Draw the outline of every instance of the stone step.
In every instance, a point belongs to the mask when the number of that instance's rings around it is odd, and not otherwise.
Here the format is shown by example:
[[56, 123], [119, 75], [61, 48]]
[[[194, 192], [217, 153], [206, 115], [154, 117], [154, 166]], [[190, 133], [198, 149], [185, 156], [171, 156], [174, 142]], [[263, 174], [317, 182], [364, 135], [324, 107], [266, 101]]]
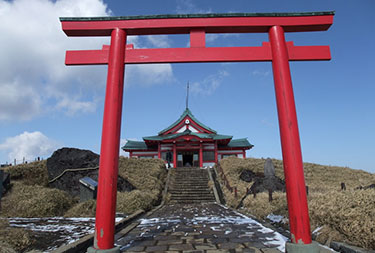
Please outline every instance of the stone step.
[[213, 196], [212, 193], [188, 193], [183, 192], [179, 193], [174, 193], [170, 195], [173, 196], [195, 196], [193, 197], [200, 196]]
[[175, 188], [177, 189], [170, 189], [169, 192], [172, 193], [178, 193], [182, 192], [191, 193], [203, 193], [207, 192], [210, 193], [211, 191], [211, 190], [206, 188], [198, 189], [185, 189], [183, 190], [179, 189]]
[[205, 186], [188, 186], [174, 185], [176, 186], [171, 186], [170, 185], [169, 190], [176, 190], [180, 191], [191, 190], [189, 189], [194, 190], [202, 190], [209, 189], [207, 185]]
[[207, 179], [203, 180], [197, 180], [181, 179], [174, 179], [172, 180], [171, 181], [171, 182], [182, 183], [189, 183], [187, 184], [194, 183], [206, 183], [210, 180]]
[[170, 198], [170, 200], [174, 200], [179, 201], [179, 200], [183, 201], [192, 200], [206, 200], [215, 201], [215, 198], [211, 197], [213, 198]]
[[196, 182], [187, 182], [181, 183], [175, 182], [171, 182], [171, 185], [182, 186], [186, 186], [190, 187], [191, 185], [191, 187], [198, 186], [203, 186], [208, 187], [208, 182], [204, 182], [200, 183]]

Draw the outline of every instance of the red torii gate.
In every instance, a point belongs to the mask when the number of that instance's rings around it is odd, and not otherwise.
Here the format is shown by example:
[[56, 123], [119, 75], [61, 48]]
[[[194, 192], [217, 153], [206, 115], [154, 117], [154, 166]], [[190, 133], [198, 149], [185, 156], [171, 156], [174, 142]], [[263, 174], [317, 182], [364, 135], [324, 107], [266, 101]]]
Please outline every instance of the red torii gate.
[[[108, 64], [108, 70], [103, 122], [96, 218], [95, 237], [93, 251], [100, 250], [118, 251], [114, 246], [114, 233], [117, 183], [123, 92], [124, 70], [125, 64], [167, 63], [210, 62], [233, 62], [272, 61], [282, 149], [289, 215], [291, 238], [292, 244], [287, 245], [287, 251], [292, 251], [301, 247], [306, 250], [312, 250], [312, 244], [301, 150], [292, 84], [289, 65], [289, 61], [316, 60], [331, 60], [329, 46], [294, 46], [292, 42], [285, 42], [284, 32], [326, 31], [332, 25], [334, 12], [312, 12], [308, 13], [262, 13], [216, 14], [160, 15], [150, 16], [74, 18], [60, 18], [63, 30], [67, 36], [111, 36], [111, 44], [99, 50], [71, 51], [66, 52], [66, 65], [85, 65]], [[127, 35], [156, 35], [159, 34], [190, 34], [190, 48], [182, 48], [134, 49], [133, 45], [126, 45]], [[270, 42], [265, 42], [259, 47], [205, 47], [205, 33], [268, 33]]]

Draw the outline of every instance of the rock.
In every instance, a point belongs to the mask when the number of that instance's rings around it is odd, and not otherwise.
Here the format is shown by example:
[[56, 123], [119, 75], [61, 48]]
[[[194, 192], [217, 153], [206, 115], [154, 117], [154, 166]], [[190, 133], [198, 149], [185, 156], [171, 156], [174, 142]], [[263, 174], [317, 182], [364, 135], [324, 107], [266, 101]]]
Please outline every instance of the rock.
[[240, 179], [243, 181], [248, 182], [252, 182], [252, 181], [256, 176], [256, 175], [253, 171], [249, 170], [243, 170], [240, 175]]
[[264, 166], [264, 173], [265, 177], [274, 177], [275, 175], [275, 168], [271, 159], [269, 158], [267, 158]]
[[69, 169], [86, 168], [99, 166], [99, 155], [92, 152], [88, 150], [83, 150], [75, 148], [62, 148], [55, 151], [51, 157], [47, 159], [47, 165], [49, 180], [53, 179], [62, 173], [64, 170]]
[[[56, 188], [67, 192], [74, 197], [79, 196], [80, 192], [80, 187], [79, 178], [88, 177], [98, 182], [98, 173], [99, 169], [97, 168], [99, 164], [99, 155], [92, 152], [92, 151], [73, 148], [63, 148], [54, 152], [52, 156], [47, 159], [47, 166], [49, 178], [49, 181], [53, 180], [67, 169], [76, 169], [87, 168], [86, 170], [72, 171], [65, 172], [62, 176], [52, 182], [48, 183], [50, 187]], [[121, 192], [134, 190], [136, 188], [125, 179], [119, 176], [118, 179], [117, 190]]]
[[375, 184], [373, 184], [363, 187], [364, 190], [369, 189], [375, 189]]
[[263, 177], [259, 177], [255, 178], [254, 183], [251, 187], [249, 193], [258, 193], [267, 191], [270, 189], [273, 191], [281, 191], [285, 192], [285, 182], [281, 179], [275, 176], [276, 177], [269, 177], [267, 178]]

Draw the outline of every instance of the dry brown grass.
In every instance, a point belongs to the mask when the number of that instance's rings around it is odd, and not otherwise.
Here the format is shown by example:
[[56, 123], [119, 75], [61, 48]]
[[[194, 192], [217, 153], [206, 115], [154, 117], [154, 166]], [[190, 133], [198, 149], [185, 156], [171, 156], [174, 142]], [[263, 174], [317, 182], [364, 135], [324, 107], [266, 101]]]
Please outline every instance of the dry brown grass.
[[120, 157], [119, 162], [119, 175], [128, 180], [131, 184], [135, 186], [137, 190], [151, 194], [154, 200], [157, 201], [161, 197], [161, 193], [164, 187], [165, 182], [167, 173], [164, 162], [158, 159], [146, 159], [130, 158]]
[[[164, 187], [167, 172], [165, 168], [164, 162], [158, 159], [141, 159], [120, 157], [119, 162], [119, 175], [129, 181], [137, 189], [130, 192], [117, 192], [117, 204], [116, 211], [121, 213], [130, 214], [137, 210], [142, 209], [146, 211], [150, 210], [154, 206], [158, 204], [162, 195], [162, 191]], [[85, 216], [95, 216], [95, 211], [96, 201], [92, 200], [77, 204], [64, 215], [70, 217]]]
[[26, 185], [20, 182], [13, 182], [13, 186], [9, 193], [2, 199], [2, 205], [1, 216], [10, 217], [43, 217], [60, 216], [74, 204], [73, 199], [66, 192], [56, 189], [51, 189], [36, 185], [32, 186]]
[[9, 222], [5, 219], [0, 219], [0, 252], [5, 253], [21, 252], [27, 249], [33, 242], [28, 232], [22, 229], [18, 228], [13, 228], [9, 226]]
[[9, 172], [11, 177], [11, 181], [15, 180], [20, 181], [27, 185], [34, 185], [47, 186], [48, 184], [48, 173], [46, 164], [46, 160], [42, 160], [44, 161], [38, 161], [26, 164], [22, 164], [14, 166], [10, 166], [5, 168], [5, 172]]
[[134, 190], [130, 192], [119, 192], [117, 195], [117, 211], [120, 212], [127, 214], [130, 214], [136, 211], [141, 209], [146, 211], [151, 209], [156, 203], [156, 200], [154, 194], [147, 192], [138, 190]]
[[[309, 203], [310, 217], [313, 228], [314, 227], [325, 225], [340, 233], [340, 236], [346, 241], [368, 249], [375, 249], [375, 243], [375, 189], [369, 189], [368, 190], [334, 191], [328, 191], [324, 193], [316, 193], [309, 197]], [[339, 239], [331, 236], [335, 240]]]
[[[304, 163], [304, 170], [306, 183], [309, 187], [309, 194], [308, 198], [311, 224], [313, 230], [318, 227], [323, 227], [320, 231], [317, 240], [323, 243], [331, 240], [346, 241], [351, 244], [370, 249], [375, 247], [375, 202], [375, 189], [363, 190], [354, 190], [356, 187], [369, 185], [375, 183], [375, 175], [364, 171], [350, 169], [345, 167], [327, 166], [309, 163]], [[263, 172], [264, 168], [265, 159], [256, 159], [252, 158], [244, 159], [230, 157], [225, 159], [221, 160], [220, 164], [232, 187], [237, 186], [240, 194], [238, 198], [234, 198], [234, 194], [224, 188], [223, 191], [228, 205], [235, 207], [239, 203], [238, 199], [242, 197], [243, 188], [250, 187], [252, 183], [246, 183], [239, 179], [239, 176], [243, 170], [249, 169], [255, 172]], [[268, 203], [268, 193], [259, 193], [255, 199], [249, 195], [244, 201], [244, 210], [260, 219], [265, 219], [267, 215], [271, 213], [279, 215], [288, 216], [287, 210], [286, 193], [273, 193], [274, 202]], [[282, 161], [273, 159], [277, 176], [284, 179]], [[346, 185], [348, 191], [340, 191], [340, 185], [343, 181]]]
[[64, 215], [66, 217], [95, 217], [96, 211], [96, 200], [89, 200], [87, 201], [78, 203], [68, 210]]

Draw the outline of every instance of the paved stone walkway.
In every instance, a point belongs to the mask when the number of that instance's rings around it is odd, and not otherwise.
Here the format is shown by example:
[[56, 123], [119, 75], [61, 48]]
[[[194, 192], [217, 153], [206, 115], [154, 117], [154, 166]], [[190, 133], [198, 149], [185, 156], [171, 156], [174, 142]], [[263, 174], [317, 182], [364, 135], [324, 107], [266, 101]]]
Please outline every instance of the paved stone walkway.
[[266, 228], [259, 223], [252, 219], [220, 205], [213, 203], [207, 204], [192, 204], [188, 205], [177, 204], [164, 206], [148, 217], [137, 221], [132, 228], [125, 229], [117, 234], [115, 244], [120, 247], [122, 252], [205, 252], [209, 253], [214, 252], [261, 252], [268, 253], [284, 251], [284, 243], [288, 239], [270, 229]]

